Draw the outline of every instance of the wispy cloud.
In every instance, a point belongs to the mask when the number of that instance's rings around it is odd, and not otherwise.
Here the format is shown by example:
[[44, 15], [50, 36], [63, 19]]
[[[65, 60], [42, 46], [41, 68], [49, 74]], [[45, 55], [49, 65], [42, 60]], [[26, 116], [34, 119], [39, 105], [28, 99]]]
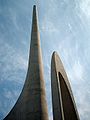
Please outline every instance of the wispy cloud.
[[[50, 72], [51, 66], [51, 55], [54, 50], [58, 52], [63, 63], [66, 71], [68, 75], [75, 98], [79, 112], [81, 120], [89, 120], [90, 106], [90, 81], [89, 83], [90, 74], [89, 76], [90, 71], [89, 67], [88, 67], [90, 63], [89, 58], [90, 60], [90, 53], [89, 55], [90, 48], [89, 46], [90, 42], [89, 38], [90, 38], [89, 28], [90, 10], [89, 4], [90, 0], [85, 1], [81, 0], [80, 1], [76, 0], [70, 1], [72, 0], [60, 0], [62, 1], [54, 0], [49, 0], [51, 1], [46, 0], [43, 5], [43, 1], [39, 1], [38, 5], [40, 12], [40, 23], [41, 40], [43, 52], [44, 74], [46, 82], [46, 87], [48, 104], [50, 120], [52, 120], [51, 89], [50, 83], [51, 81], [51, 76]], [[27, 68], [28, 59], [27, 55], [27, 51], [24, 50], [27, 49], [28, 43], [27, 39], [29, 39], [30, 30], [29, 29], [31, 21], [31, 17], [32, 3], [34, 2], [27, 0], [23, 0], [23, 2], [19, 1], [15, 0], [17, 1], [10, 1], [6, 3], [0, 1], [2, 5], [0, 10], [0, 19], [2, 24], [0, 24], [0, 78], [0, 89], [0, 93], [2, 98], [0, 98], [0, 116], [1, 118], [7, 114], [10, 110], [14, 104], [20, 93], [22, 86], [24, 82]], [[4, 85], [4, 90], [3, 88]]]
[[80, 2], [80, 6], [81, 10], [90, 21], [90, 0], [86, 0], [86, 1], [81, 0]]
[[[53, 5], [48, 5], [47, 10], [48, 11], [47, 13], [42, 20], [41, 29], [41, 34], [43, 35], [42, 40], [45, 40], [44, 45], [44, 48], [46, 48], [44, 53], [45, 59], [44, 63], [48, 64], [49, 67], [50, 65], [50, 61], [52, 52], [55, 50], [58, 52], [63, 63], [66, 71], [68, 75], [69, 80], [71, 84], [71, 88], [72, 88], [75, 99], [80, 116], [81, 120], [85, 120], [85, 119], [89, 120], [89, 115], [88, 113], [90, 112], [88, 108], [90, 102], [85, 99], [87, 95], [87, 91], [89, 91], [89, 88], [87, 84], [85, 84], [86, 82], [89, 84], [88, 80], [89, 78], [87, 75], [87, 67], [89, 63], [89, 54], [85, 54], [87, 53], [85, 51], [89, 52], [88, 45], [89, 41], [87, 40], [87, 43], [85, 40], [88, 39], [88, 31], [87, 33], [88, 25], [86, 28], [86, 23], [85, 25], [86, 20], [80, 11], [80, 4], [77, 0], [72, 3], [71, 2], [70, 0], [66, 1], [62, 1], [59, 5], [58, 7], [58, 1], [54, 6], [54, 1], [52, 0], [51, 3]], [[50, 81], [50, 72], [47, 73], [49, 74], [45, 74], [46, 78], [47, 81], [49, 77], [49, 81]], [[47, 89], [51, 89], [48, 86], [50, 85], [46, 85]], [[45, 68], [45, 71], [50, 70], [50, 69]], [[45, 38], [47, 33], [47, 37], [46, 41]], [[85, 110], [81, 109], [85, 107]], [[86, 101], [86, 102], [84, 105], [83, 103]], [[55, 17], [58, 16], [59, 16], [59, 18]], [[49, 114], [51, 117], [50, 113], [49, 111]], [[87, 12], [86, 15], [88, 16]], [[78, 4], [78, 6], [75, 5]], [[50, 84], [49, 82], [47, 83]], [[49, 110], [50, 112], [50, 107]], [[48, 56], [47, 54], [48, 52]]]
[[[0, 68], [2, 68], [2, 70], [0, 70], [0, 92], [1, 90], [0, 94], [1, 94], [0, 98], [0, 102], [2, 105], [0, 108], [0, 112], [2, 115], [1, 119], [7, 114], [15, 103], [15, 102], [21, 91], [22, 86], [24, 82], [24, 80], [26, 76], [27, 65], [27, 61], [25, 57], [18, 52], [18, 54], [15, 50], [14, 47], [10, 46], [10, 44], [6, 43], [4, 43], [1, 39], [0, 44]], [[5, 99], [5, 101], [2, 100]], [[17, 88], [16, 86], [17, 84]]]
[[50, 22], [49, 20], [45, 18], [43, 21], [42, 25], [41, 26], [41, 31], [44, 32], [49, 32], [49, 35], [51, 32], [51, 34], [59, 32], [57, 31], [59, 30], [55, 27], [54, 23]]
[[13, 47], [12, 48], [9, 44], [5, 43], [4, 44], [0, 42], [0, 44], [2, 44], [0, 49], [1, 51], [0, 56], [2, 59], [0, 61], [0, 66], [2, 69], [2, 71], [0, 71], [1, 73], [2, 79], [4, 76], [4, 79], [6, 75], [6, 79], [7, 78], [9, 74], [13, 76], [15, 72], [13, 71], [16, 71], [20, 69], [24, 70], [25, 72], [27, 68], [27, 61], [24, 57], [24, 55], [23, 57], [20, 53], [16, 53], [16, 52]]
[[70, 73], [72, 74], [69, 74], [69, 76], [72, 80], [73, 77], [76, 82], [77, 79], [77, 83], [79, 80], [80, 82], [83, 80], [84, 72], [85, 72], [83, 66], [84, 65], [81, 65], [80, 61], [75, 61], [74, 64], [73, 63]]

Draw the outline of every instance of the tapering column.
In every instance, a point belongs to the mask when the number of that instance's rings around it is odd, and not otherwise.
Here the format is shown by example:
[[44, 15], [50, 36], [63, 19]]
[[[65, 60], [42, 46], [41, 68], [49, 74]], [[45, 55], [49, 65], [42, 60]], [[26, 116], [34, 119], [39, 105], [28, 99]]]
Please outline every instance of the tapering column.
[[32, 28], [31, 34], [31, 38], [30, 53], [29, 59], [28, 70], [26, 80], [21, 94], [18, 100], [15, 105], [11, 111], [4, 120], [48, 120], [48, 113], [46, 100], [45, 89], [44, 80], [43, 71], [42, 58], [40, 44], [40, 38], [38, 26], [37, 13], [36, 7], [34, 4], [33, 11]]
[[79, 117], [76, 107], [73, 95], [68, 79], [62, 63], [57, 53], [55, 51], [52, 56], [51, 65], [51, 83], [52, 93], [52, 97], [53, 113], [53, 120], [79, 120]]

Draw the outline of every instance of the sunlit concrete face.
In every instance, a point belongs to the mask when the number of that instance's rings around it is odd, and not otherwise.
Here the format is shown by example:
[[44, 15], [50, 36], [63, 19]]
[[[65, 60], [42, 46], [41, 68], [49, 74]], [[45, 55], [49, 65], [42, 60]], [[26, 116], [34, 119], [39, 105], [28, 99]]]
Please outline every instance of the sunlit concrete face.
[[79, 120], [79, 116], [77, 111], [74, 99], [70, 85], [69, 81], [68, 80], [67, 76], [62, 63], [57, 53], [55, 51], [52, 56], [51, 67], [51, 83], [52, 93], [52, 97], [53, 113], [53, 120]]
[[4, 120], [48, 120], [48, 113], [46, 100], [45, 89], [43, 73], [43, 69], [42, 60], [40, 44], [40, 39], [38, 27], [37, 16], [36, 6], [34, 5], [33, 9], [33, 13], [32, 28], [31, 37], [30, 54], [29, 59], [28, 70], [26, 80], [21, 94], [15, 105], [11, 111], [5, 118]]

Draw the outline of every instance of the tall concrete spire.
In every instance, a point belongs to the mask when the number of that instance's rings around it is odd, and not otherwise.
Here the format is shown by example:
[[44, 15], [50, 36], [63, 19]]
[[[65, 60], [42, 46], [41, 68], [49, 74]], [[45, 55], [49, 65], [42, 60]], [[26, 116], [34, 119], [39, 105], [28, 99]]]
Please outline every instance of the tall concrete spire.
[[4, 120], [48, 120], [48, 113], [46, 100], [45, 89], [43, 73], [43, 69], [42, 60], [40, 44], [40, 39], [38, 27], [37, 12], [36, 7], [34, 4], [33, 11], [32, 28], [31, 34], [31, 38], [30, 53], [29, 59], [28, 70], [25, 83], [21, 94], [15, 105], [11, 111], [6, 117]]
[[79, 120], [79, 116], [77, 111], [74, 99], [70, 85], [65, 71], [62, 63], [57, 53], [55, 51], [52, 56], [51, 67], [51, 82], [52, 92], [52, 96], [53, 112], [53, 120]]

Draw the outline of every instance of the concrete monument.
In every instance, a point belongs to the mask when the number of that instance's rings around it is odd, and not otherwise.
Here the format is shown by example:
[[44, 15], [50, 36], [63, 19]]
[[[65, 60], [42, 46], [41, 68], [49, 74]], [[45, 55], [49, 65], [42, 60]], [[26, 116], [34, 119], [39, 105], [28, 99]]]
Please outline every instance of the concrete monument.
[[71, 88], [69, 82], [65, 71], [62, 63], [57, 53], [55, 51], [52, 56], [51, 65], [51, 83], [52, 93], [52, 97], [53, 113], [53, 120], [79, 120], [79, 118], [75, 103]]
[[[5, 120], [49, 120], [48, 118], [48, 114], [46, 98], [44, 81], [43, 72], [42, 58], [40, 44], [40, 37], [39, 33], [37, 15], [36, 7], [34, 4], [33, 10], [32, 29], [31, 34], [31, 38], [30, 53], [29, 58], [28, 69], [25, 83], [22, 91], [16, 103], [12, 109], [9, 113], [4, 119]], [[51, 67], [51, 80], [52, 96], [53, 114], [53, 120], [79, 120], [79, 118], [75, 103], [71, 88], [65, 71], [62, 63], [59, 57], [55, 51], [52, 56]]]
[[8, 115], [6, 116], [4, 120], [48, 120], [48, 113], [46, 100], [45, 89], [43, 73], [43, 69], [42, 60], [40, 44], [40, 38], [39, 34], [38, 25], [37, 14], [36, 7], [34, 4], [33, 11], [33, 15], [32, 26], [31, 39], [30, 54], [29, 59], [28, 70], [26, 80], [22, 91], [20, 96], [15, 105]]

